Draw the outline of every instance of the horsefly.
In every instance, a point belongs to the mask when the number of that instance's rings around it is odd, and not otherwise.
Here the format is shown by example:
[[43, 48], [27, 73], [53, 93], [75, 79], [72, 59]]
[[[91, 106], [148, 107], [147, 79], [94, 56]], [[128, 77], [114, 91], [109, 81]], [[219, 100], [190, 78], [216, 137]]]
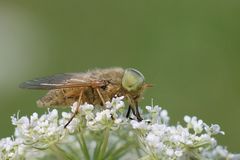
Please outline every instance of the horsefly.
[[129, 105], [126, 117], [130, 118], [131, 111], [138, 121], [142, 121], [138, 108], [138, 102], [142, 96], [143, 92], [146, 88], [151, 87], [151, 85], [146, 83], [145, 82], [143, 74], [137, 70], [132, 68], [122, 69], [124, 68], [107, 68], [105, 69], [99, 69], [91, 70], [87, 72], [83, 73], [70, 73], [58, 74], [51, 76], [30, 80], [20, 84], [20, 88], [29, 89], [34, 89], [49, 90], [48, 93], [37, 101], [37, 105], [41, 107], [48, 107], [69, 106], [73, 104], [76, 100], [78, 103], [78, 107], [68, 122], [65, 127], [69, 124], [78, 112], [80, 105], [86, 102], [98, 106], [104, 106], [106, 101], [108, 101], [115, 96], [124, 96], [127, 100]]

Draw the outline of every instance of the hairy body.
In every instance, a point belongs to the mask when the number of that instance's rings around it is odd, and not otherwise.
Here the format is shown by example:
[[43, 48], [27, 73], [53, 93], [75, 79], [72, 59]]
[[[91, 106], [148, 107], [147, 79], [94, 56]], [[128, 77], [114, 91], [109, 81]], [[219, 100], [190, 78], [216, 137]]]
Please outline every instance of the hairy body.
[[[81, 99], [82, 102], [86, 102], [90, 104], [99, 105], [103, 106], [102, 102], [103, 103], [96, 89], [97, 88], [98, 88], [102, 95], [104, 100], [107, 101], [109, 100], [116, 95], [120, 96], [125, 95], [125, 93], [121, 86], [122, 76], [123, 78], [124, 69], [120, 68], [112, 68], [108, 69], [98, 69], [86, 72], [86, 73], [75, 74], [74, 78], [80, 78], [82, 82], [82, 83], [87, 82], [88, 83], [84, 86], [72, 88], [68, 88], [54, 89], [50, 90], [46, 95], [37, 101], [38, 106], [43, 107], [67, 106], [71, 105], [76, 101], [78, 101], [81, 90], [83, 93]], [[106, 82], [101, 85], [97, 85], [98, 81]]]

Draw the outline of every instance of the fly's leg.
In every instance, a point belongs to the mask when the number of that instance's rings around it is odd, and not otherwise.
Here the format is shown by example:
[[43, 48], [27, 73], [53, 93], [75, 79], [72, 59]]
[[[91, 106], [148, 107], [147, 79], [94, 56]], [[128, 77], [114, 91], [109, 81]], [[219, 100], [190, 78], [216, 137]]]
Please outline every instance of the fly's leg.
[[83, 89], [82, 91], [81, 89], [79, 96], [77, 107], [71, 118], [69, 120], [64, 126], [65, 129], [70, 123], [73, 119], [78, 113], [80, 106], [80, 105], [82, 102]]
[[139, 102], [135, 101], [135, 110], [136, 108], [135, 116], [137, 117], [138, 121], [142, 121], [143, 120], [141, 116], [140, 115], [138, 107], [138, 103]]
[[[103, 104], [104, 105], [105, 105], [105, 101], [99, 89], [100, 88], [96, 88], [96, 90]], [[112, 120], [116, 120], [115, 119], [111, 113], [111, 116]]]
[[127, 97], [130, 104], [128, 109], [126, 117], [128, 118], [130, 115], [131, 110], [133, 114], [137, 119], [138, 121], [142, 121], [143, 120], [141, 116], [140, 115], [138, 107], [138, 103], [136, 99], [133, 99], [130, 95], [126, 95], [126, 97]]
[[131, 106], [129, 104], [128, 110], [126, 116], [126, 118], [130, 118], [129, 115], [130, 117], [131, 110]]
[[126, 116], [126, 118], [130, 118], [128, 119], [132, 120], [134, 119], [130, 117], [131, 109], [134, 114], [134, 110], [133, 110], [131, 105], [129, 105], [128, 110]]
[[65, 95], [65, 93], [64, 89], [60, 89], [61, 92], [64, 98], [65, 101], [67, 98]]
[[104, 105], [105, 105], [105, 101], [99, 89], [100, 88], [96, 88], [96, 90], [103, 104]]
[[103, 106], [105, 106], [105, 100], [103, 96], [102, 95], [102, 94], [99, 89], [100, 88], [104, 90], [105, 90], [110, 83], [112, 83], [111, 80], [103, 80], [102, 83], [103, 83], [102, 86], [98, 87], [94, 87], [95, 90], [96, 88], [97, 93], [101, 100]]
[[[136, 117], [138, 121], [142, 121], [143, 120], [141, 116], [140, 115], [138, 107], [138, 103], [136, 101], [134, 106], [129, 105], [131, 106], [128, 107], [130, 107], [132, 111], [134, 116]], [[129, 110], [129, 112], [130, 112], [130, 111]], [[131, 119], [131, 118], [130, 117], [130, 119]]]

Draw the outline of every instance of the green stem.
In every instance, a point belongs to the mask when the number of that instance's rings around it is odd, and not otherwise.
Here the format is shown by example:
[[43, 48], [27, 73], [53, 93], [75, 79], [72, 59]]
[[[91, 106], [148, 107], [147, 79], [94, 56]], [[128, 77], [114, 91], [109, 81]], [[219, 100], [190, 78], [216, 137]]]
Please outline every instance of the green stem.
[[150, 157], [152, 156], [147, 155], [147, 156], [142, 157], [137, 160], [154, 160]]
[[79, 143], [81, 147], [81, 149], [83, 153], [86, 160], [90, 160], [90, 156], [88, 150], [84, 137], [82, 132], [79, 128], [79, 134], [77, 134], [77, 138]]
[[98, 158], [100, 150], [101, 144], [102, 141], [100, 139], [99, 144], [98, 142], [94, 150], [93, 160], [96, 160]]
[[141, 154], [138, 146], [136, 146], [135, 149], [138, 156], [139, 157], [141, 157]]
[[54, 154], [55, 155], [59, 158], [57, 159], [66, 160], [73, 160], [73, 159], [70, 155], [66, 154], [66, 152], [62, 149], [56, 145], [52, 145], [50, 148]]
[[61, 157], [62, 153], [58, 153], [60, 152], [56, 149], [54, 148], [56, 147], [51, 147], [53, 146], [49, 147], [49, 148], [53, 154], [54, 155], [58, 158], [56, 159], [63, 160], [64, 160], [63, 156], [62, 155]]
[[103, 160], [104, 158], [108, 143], [109, 136], [110, 130], [109, 128], [106, 128], [104, 135], [102, 144], [101, 145], [100, 152], [98, 158], [98, 160]]
[[130, 150], [129, 148], [133, 147], [130, 145], [132, 144], [126, 144], [122, 146], [117, 149], [114, 150], [110, 152], [111, 153], [104, 158], [108, 159], [118, 159], [126, 152]]

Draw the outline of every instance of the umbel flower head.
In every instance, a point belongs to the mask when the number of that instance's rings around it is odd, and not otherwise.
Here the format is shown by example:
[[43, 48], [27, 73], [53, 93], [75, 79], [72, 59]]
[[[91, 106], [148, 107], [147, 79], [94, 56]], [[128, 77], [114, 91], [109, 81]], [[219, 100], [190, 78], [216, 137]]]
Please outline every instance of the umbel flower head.
[[[169, 117], [166, 110], [162, 110], [159, 106], [148, 106], [145, 108], [149, 111], [150, 117], [150, 121], [144, 121], [138, 122], [134, 120], [130, 122], [135, 130], [136, 135], [138, 135], [140, 141], [146, 153], [153, 159], [204, 159], [206, 154], [203, 154], [203, 148], [214, 149], [217, 145], [216, 139], [211, 136], [218, 134], [224, 134], [224, 132], [220, 130], [220, 126], [216, 124], [210, 126], [210, 127], [201, 120], [199, 120], [195, 117], [185, 116], [184, 119], [186, 123], [186, 127], [179, 124], [172, 126], [168, 124]], [[223, 158], [228, 158], [233, 155], [224, 154]], [[211, 159], [217, 158], [212, 155]]]
[[[85, 103], [77, 107], [78, 103], [74, 103], [71, 107], [71, 111], [59, 113], [56, 109], [50, 110], [41, 116], [34, 112], [30, 117], [24, 116], [19, 118], [19, 114], [12, 116], [12, 124], [16, 127], [14, 136], [0, 139], [0, 160], [47, 159], [68, 159], [72, 160], [79, 159], [93, 160], [112, 159], [119, 159], [123, 160], [127, 159], [152, 160], [190, 160], [194, 159], [209, 160], [220, 160], [224, 159], [231, 160], [240, 160], [240, 155], [230, 153], [225, 147], [218, 145], [214, 136], [219, 134], [223, 135], [224, 133], [217, 124], [208, 125], [196, 117], [184, 116], [184, 124], [169, 125], [170, 118], [167, 111], [158, 106], [146, 106], [146, 112], [142, 121], [132, 120], [125, 118], [125, 110], [124, 97], [115, 97], [110, 101], [105, 103], [105, 107], [100, 107]], [[76, 109], [79, 109], [79, 114], [76, 115], [68, 126], [64, 129], [64, 125], [69, 121]]]

